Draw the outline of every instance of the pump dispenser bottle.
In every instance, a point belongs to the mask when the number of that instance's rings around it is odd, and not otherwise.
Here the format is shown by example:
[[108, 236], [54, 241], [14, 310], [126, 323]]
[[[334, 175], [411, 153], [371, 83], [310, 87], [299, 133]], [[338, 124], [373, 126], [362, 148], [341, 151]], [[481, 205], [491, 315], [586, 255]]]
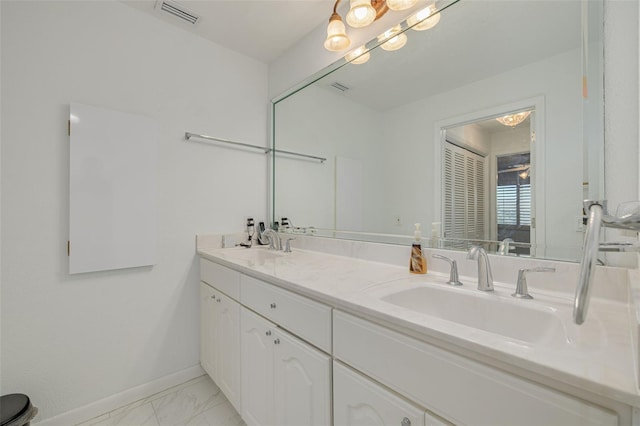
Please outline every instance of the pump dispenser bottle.
[[414, 234], [415, 240], [412, 245], [409, 265], [409, 269], [411, 273], [420, 274], [427, 274], [427, 267], [426, 260], [423, 255], [421, 243], [421, 238], [420, 223], [415, 223], [415, 230]]

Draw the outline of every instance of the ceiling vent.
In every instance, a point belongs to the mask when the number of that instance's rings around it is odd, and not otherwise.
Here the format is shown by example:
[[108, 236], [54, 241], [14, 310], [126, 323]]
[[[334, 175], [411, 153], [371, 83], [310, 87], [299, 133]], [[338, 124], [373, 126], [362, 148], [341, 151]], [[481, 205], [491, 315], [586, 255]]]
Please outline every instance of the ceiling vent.
[[193, 25], [197, 23], [200, 17], [192, 12], [188, 9], [181, 5], [173, 1], [167, 0], [157, 0], [155, 8], [179, 18]]
[[349, 88], [337, 82], [335, 82], [331, 84], [331, 87], [333, 87], [343, 92], [344, 92], [350, 89]]

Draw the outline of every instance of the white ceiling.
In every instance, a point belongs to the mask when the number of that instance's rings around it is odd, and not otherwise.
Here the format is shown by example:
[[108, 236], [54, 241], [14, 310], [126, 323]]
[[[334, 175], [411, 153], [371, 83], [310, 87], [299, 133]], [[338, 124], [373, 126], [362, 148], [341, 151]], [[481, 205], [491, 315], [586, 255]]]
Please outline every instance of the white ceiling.
[[120, 0], [128, 5], [162, 20], [167, 23], [187, 30], [223, 46], [266, 63], [270, 63], [285, 51], [323, 22], [328, 22], [334, 4], [334, 0], [204, 0], [182, 0], [174, 1], [201, 17], [195, 26], [174, 16], [161, 11], [156, 7], [156, 0]]
[[337, 82], [351, 89], [341, 95], [380, 111], [384, 111], [449, 90], [568, 51], [580, 48], [581, 23], [580, 0], [546, 1], [487, 0], [475, 1], [462, 0], [443, 11], [440, 22], [436, 27], [424, 32], [408, 31], [408, 44], [397, 52], [385, 52], [378, 48], [371, 52], [371, 59], [366, 64], [345, 66], [315, 83], [319, 86], [338, 93], [330, 84]]

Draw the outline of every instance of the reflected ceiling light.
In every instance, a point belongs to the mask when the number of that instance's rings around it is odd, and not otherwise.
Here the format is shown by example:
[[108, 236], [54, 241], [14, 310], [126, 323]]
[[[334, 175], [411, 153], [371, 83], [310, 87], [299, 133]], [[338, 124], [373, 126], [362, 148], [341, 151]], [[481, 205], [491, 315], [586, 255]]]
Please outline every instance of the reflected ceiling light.
[[530, 115], [531, 111], [524, 111], [518, 113], [507, 115], [500, 117], [496, 118], [497, 121], [506, 126], [511, 127], [515, 127], [521, 123]]
[[405, 10], [410, 8], [416, 5], [417, 1], [418, 0], [386, 0], [387, 7], [392, 10], [397, 11]]
[[324, 43], [325, 48], [330, 51], [341, 51], [347, 49], [350, 45], [350, 40], [346, 34], [346, 28], [340, 16], [336, 10], [340, 0], [337, 0], [334, 6], [333, 13], [330, 18], [327, 30], [327, 37]]
[[363, 64], [367, 62], [370, 58], [370, 54], [364, 45], [354, 50], [346, 55], [345, 57], [347, 61], [353, 64]]
[[378, 41], [383, 42], [384, 40], [388, 40], [383, 43], [379, 46], [384, 50], [389, 51], [393, 51], [398, 50], [404, 46], [407, 42], [407, 35], [401, 32], [401, 27], [397, 25], [386, 31], [382, 35], [378, 36]]
[[441, 16], [439, 12], [435, 13], [437, 10], [435, 4], [433, 4], [421, 10], [407, 19], [407, 24], [414, 30], [418, 31], [422, 31], [427, 30], [436, 26], [439, 22]]
[[367, 26], [376, 20], [377, 13], [370, 0], [350, 0], [350, 9], [346, 16], [346, 20], [349, 25], [354, 28], [359, 28]]
[[[350, 27], [357, 28], [365, 27], [383, 16], [390, 10], [404, 10], [414, 7], [419, 0], [350, 0], [350, 8], [345, 18], [347, 23]], [[327, 36], [324, 45], [327, 50], [334, 51], [341, 51], [347, 49], [350, 43], [343, 21], [337, 10], [341, 0], [336, 0], [333, 9], [333, 13], [330, 18], [327, 30]], [[407, 41], [407, 36], [400, 31], [396, 26], [378, 38], [382, 42], [389, 40], [381, 46], [385, 50], [399, 50]], [[418, 31], [423, 20], [428, 22], [424, 23], [425, 29], [430, 28], [436, 24], [439, 19], [439, 15], [433, 15], [436, 10], [435, 6], [431, 6], [416, 14], [414, 24], [418, 24]], [[367, 59], [363, 56], [360, 62], [352, 63], [364, 63]]]
[[527, 167], [526, 169], [519, 173], [519, 177], [524, 180], [528, 178], [530, 174], [530, 167]]

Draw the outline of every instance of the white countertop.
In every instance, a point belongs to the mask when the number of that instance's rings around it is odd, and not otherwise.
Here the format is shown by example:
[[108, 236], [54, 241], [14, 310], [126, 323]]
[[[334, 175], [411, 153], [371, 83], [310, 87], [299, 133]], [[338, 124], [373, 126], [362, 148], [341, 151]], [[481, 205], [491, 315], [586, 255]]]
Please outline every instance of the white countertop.
[[[455, 351], [460, 354], [496, 365], [543, 383], [563, 384], [640, 408], [640, 394], [638, 390], [632, 333], [637, 333], [637, 323], [628, 303], [620, 301], [592, 298], [587, 321], [581, 326], [574, 325], [571, 319], [573, 306], [570, 297], [560, 297], [557, 293], [537, 290], [533, 301], [510, 298], [514, 286], [495, 282], [495, 291], [487, 294], [475, 290], [476, 278], [461, 276], [461, 281], [470, 284], [455, 288], [445, 285], [449, 275], [431, 272], [425, 275], [413, 275], [404, 267], [305, 250], [295, 249], [292, 253], [268, 252], [263, 248], [200, 248], [197, 254], [212, 261], [307, 296], [347, 312], [362, 315], [423, 340]], [[516, 304], [534, 303], [551, 309], [561, 318], [567, 340], [562, 345], [530, 344], [397, 306], [380, 299], [396, 291], [420, 286], [445, 286], [447, 291], [473, 291], [480, 297], [498, 298], [505, 303]]]

